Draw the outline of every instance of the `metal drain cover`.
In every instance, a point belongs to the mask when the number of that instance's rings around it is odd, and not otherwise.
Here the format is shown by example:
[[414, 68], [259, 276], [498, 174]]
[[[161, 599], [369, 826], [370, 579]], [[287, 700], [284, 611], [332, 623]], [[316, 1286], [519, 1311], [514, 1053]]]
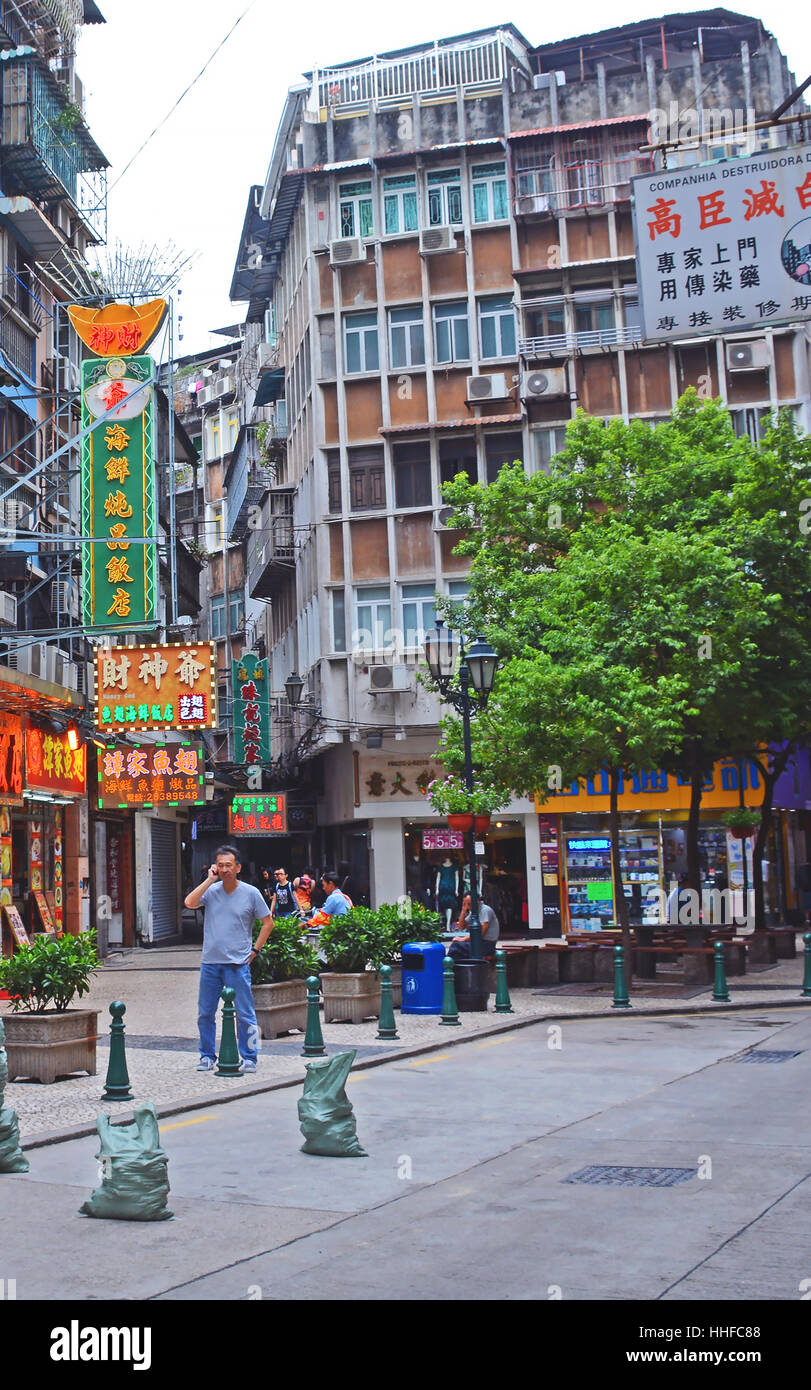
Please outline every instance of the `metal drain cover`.
[[781, 1063], [800, 1055], [802, 1050], [793, 1051], [787, 1050], [768, 1050], [762, 1049], [750, 1052], [737, 1060], [743, 1063]]
[[655, 1167], [638, 1167], [607, 1165], [593, 1165], [584, 1168], [562, 1181], [569, 1183], [580, 1183], [594, 1185], [605, 1185], [663, 1187], [675, 1186], [696, 1176], [697, 1168]]

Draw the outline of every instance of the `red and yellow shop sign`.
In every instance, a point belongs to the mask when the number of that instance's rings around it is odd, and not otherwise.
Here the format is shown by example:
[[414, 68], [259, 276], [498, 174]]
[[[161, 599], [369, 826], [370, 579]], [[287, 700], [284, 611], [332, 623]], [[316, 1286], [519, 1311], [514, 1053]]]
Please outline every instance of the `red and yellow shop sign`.
[[29, 720], [25, 738], [26, 760], [25, 782], [29, 790], [81, 796], [86, 793], [86, 746], [81, 742], [78, 748], [71, 748], [68, 733], [54, 733], [46, 730]]
[[116, 745], [98, 754], [98, 809], [132, 806], [177, 805], [205, 804], [204, 754], [201, 741], [170, 744], [153, 744], [137, 746]]
[[218, 727], [215, 646], [213, 642], [121, 646], [97, 651], [95, 663], [96, 725], [103, 733], [201, 729]]
[[157, 299], [138, 306], [120, 303], [109, 304], [98, 310], [81, 306], [68, 306], [67, 311], [74, 330], [91, 352], [101, 357], [127, 357], [144, 350], [155, 336], [166, 314], [167, 304], [166, 299]]
[[22, 720], [19, 716], [0, 710], [0, 805], [21, 805], [23, 786], [23, 735]]
[[[636, 772], [621, 779], [618, 800], [618, 809], [622, 812], [671, 811], [689, 812], [691, 789], [687, 776], [656, 770]], [[551, 792], [544, 801], [536, 793], [535, 808], [540, 814], [577, 813], [606, 813], [610, 810], [609, 777], [607, 772], [600, 772], [594, 777], [585, 779], [582, 784], [574, 783], [559, 792]], [[725, 760], [715, 765], [702, 790], [701, 809], [728, 809], [739, 805], [739, 769], [736, 761]], [[757, 767], [749, 761], [744, 766], [744, 804], [749, 807], [759, 807], [762, 801], [762, 782]]]

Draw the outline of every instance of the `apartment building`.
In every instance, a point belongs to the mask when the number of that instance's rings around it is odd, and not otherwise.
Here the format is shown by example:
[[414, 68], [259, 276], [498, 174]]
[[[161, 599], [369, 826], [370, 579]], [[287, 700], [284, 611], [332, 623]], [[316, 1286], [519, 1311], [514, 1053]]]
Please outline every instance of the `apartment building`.
[[[728, 401], [737, 429], [757, 435], [765, 411], [790, 405], [808, 427], [809, 330], [797, 325], [766, 329], [751, 353], [734, 350], [755, 335], [692, 339], [651, 347], [642, 345], [630, 200], [632, 177], [656, 169], [730, 157], [798, 139], [797, 123], [739, 134], [739, 126], [770, 115], [795, 87], [777, 43], [758, 20], [720, 9], [659, 18], [537, 47], [510, 24], [311, 72], [287, 94], [265, 182], [250, 192], [231, 289], [232, 300], [247, 303], [240, 437], [231, 462], [228, 536], [246, 547], [246, 600], [263, 602], [274, 693], [294, 670], [306, 681], [303, 708], [275, 724], [276, 747], [292, 748], [307, 726], [316, 728], [307, 753], [321, 766], [314, 854], [349, 862], [376, 902], [410, 892], [430, 900], [443, 859], [450, 858], [462, 888], [463, 858], [437, 842], [438, 823], [425, 799], [442, 708], [417, 680], [424, 631], [434, 622], [436, 594], [463, 602], [467, 568], [445, 523], [440, 485], [460, 472], [489, 483], [505, 462], [520, 459], [529, 471], [547, 468], [577, 407], [605, 417], [663, 419], [689, 384]], [[511, 929], [544, 930], [539, 821], [528, 802], [514, 802], [489, 836], [481, 857], [482, 882]], [[655, 112], [695, 113], [692, 142], [665, 150], [649, 148]]]

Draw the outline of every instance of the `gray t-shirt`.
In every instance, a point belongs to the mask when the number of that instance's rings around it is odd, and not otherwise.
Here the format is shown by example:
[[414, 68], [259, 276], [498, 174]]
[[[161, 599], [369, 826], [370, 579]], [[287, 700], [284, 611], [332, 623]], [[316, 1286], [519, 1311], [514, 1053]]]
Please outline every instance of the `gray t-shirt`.
[[482, 928], [482, 940], [491, 942], [499, 939], [500, 926], [499, 921], [493, 909], [487, 905], [482, 903], [479, 907], [479, 918]]
[[269, 915], [269, 907], [259, 890], [239, 880], [232, 893], [226, 893], [223, 884], [215, 881], [207, 890], [202, 901], [204, 912], [204, 937], [202, 957], [202, 964], [243, 964], [247, 962], [252, 948], [252, 929], [255, 918], [262, 920]]

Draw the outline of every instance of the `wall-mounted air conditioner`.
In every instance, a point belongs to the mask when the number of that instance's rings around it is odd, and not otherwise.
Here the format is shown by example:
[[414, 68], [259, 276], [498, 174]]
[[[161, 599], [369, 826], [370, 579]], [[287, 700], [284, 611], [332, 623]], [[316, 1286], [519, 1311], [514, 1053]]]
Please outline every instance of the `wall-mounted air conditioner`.
[[63, 617], [74, 618], [78, 617], [79, 607], [79, 596], [78, 587], [75, 580], [58, 577], [53, 581], [52, 596], [52, 608], [55, 613]]
[[414, 678], [405, 665], [376, 665], [369, 668], [369, 694], [380, 694], [401, 693], [414, 688]]
[[437, 532], [441, 532], [448, 529], [448, 522], [454, 510], [451, 506], [438, 509], [434, 514], [433, 525], [433, 530]]
[[62, 683], [64, 687], [76, 691], [79, 689], [79, 667], [78, 663], [66, 661], [63, 667], [63, 676]]
[[0, 591], [0, 626], [12, 628], [16, 628], [17, 612], [17, 601], [15, 596], [7, 592]]
[[198, 406], [205, 406], [213, 399], [212, 392], [212, 388], [207, 386], [198, 390], [196, 399]]
[[278, 359], [279, 351], [277, 343], [263, 342], [258, 345], [257, 352], [257, 365], [259, 370], [263, 371], [274, 366]]
[[542, 90], [557, 86], [566, 86], [566, 75], [564, 70], [557, 70], [552, 72], [533, 74], [533, 88], [536, 90]]
[[727, 366], [730, 372], [746, 371], [767, 369], [769, 365], [769, 349], [765, 338], [746, 342], [728, 343], [726, 349], [726, 358]]
[[466, 399], [471, 402], [506, 399], [510, 394], [511, 384], [504, 372], [491, 374], [468, 377], [466, 383]]
[[569, 394], [566, 369], [562, 367], [556, 367], [543, 370], [524, 373], [521, 380], [521, 397], [524, 401], [563, 395]]
[[546, 213], [554, 211], [554, 196], [548, 192], [538, 194], [521, 194], [515, 200], [515, 210], [517, 215], [537, 213]]
[[366, 246], [361, 238], [342, 238], [330, 243], [329, 257], [330, 265], [335, 266], [363, 262], [367, 259], [366, 254]]
[[457, 249], [455, 230], [449, 226], [427, 228], [420, 233], [419, 252], [423, 255], [454, 251]]

